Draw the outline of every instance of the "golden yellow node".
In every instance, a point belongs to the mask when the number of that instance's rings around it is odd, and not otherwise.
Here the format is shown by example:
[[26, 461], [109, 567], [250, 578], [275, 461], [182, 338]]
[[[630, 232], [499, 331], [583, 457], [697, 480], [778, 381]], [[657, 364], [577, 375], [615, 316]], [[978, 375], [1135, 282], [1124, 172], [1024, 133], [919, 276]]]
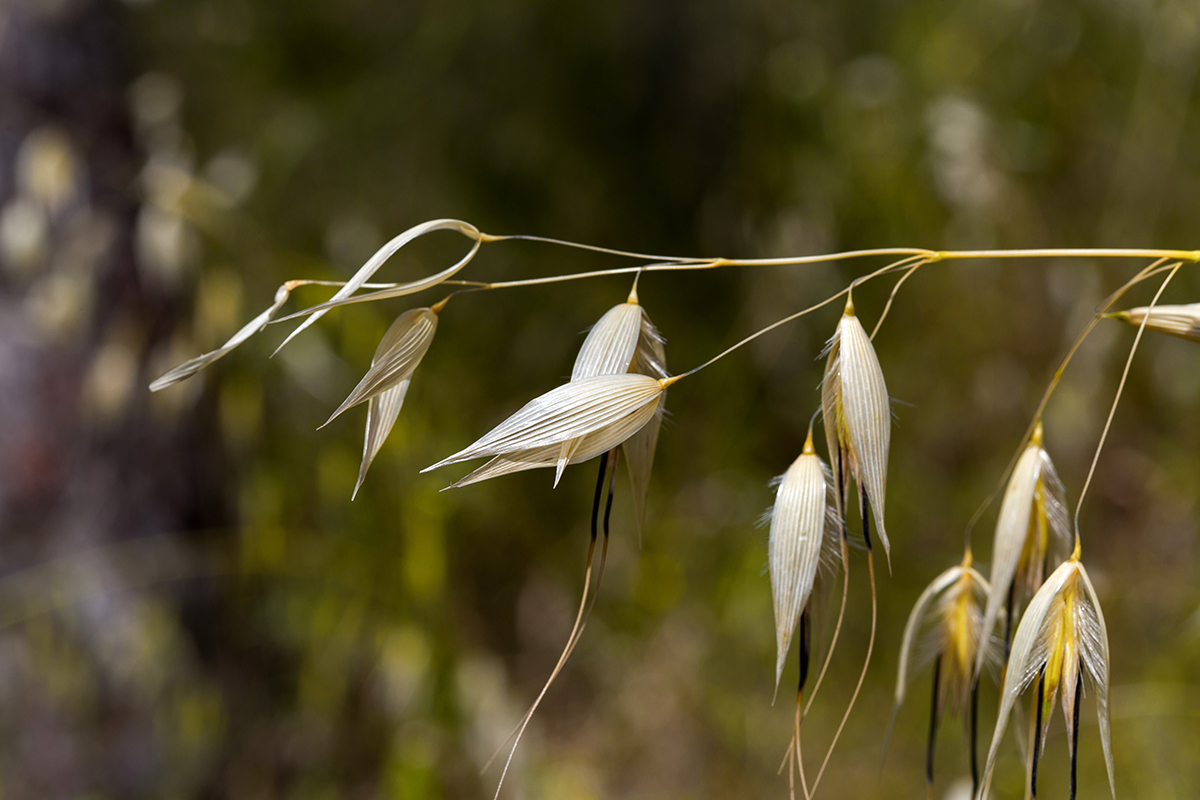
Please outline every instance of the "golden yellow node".
[[803, 455], [814, 455], [815, 453], [812, 428], [810, 424], [807, 434], [803, 449]]
[[851, 293], [847, 293], [847, 300], [844, 311], [844, 316], [855, 316], [855, 309]]
[[1043, 424], [1039, 417], [1036, 423], [1031, 439], [1031, 444], [1040, 447], [1043, 445], [1044, 437]]
[[449, 295], [437, 303], [431, 306], [431, 311], [436, 314], [440, 314], [448, 302], [452, 295]]

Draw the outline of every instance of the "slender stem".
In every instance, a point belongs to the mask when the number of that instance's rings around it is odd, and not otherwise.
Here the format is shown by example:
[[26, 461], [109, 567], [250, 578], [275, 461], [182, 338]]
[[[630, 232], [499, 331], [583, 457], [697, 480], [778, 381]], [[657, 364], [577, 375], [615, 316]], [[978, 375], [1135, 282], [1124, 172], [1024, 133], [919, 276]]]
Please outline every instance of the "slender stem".
[[807, 715], [821, 687], [837, 643], [844, 619], [848, 593], [849, 567], [848, 541], [845, 536], [841, 536], [841, 543], [843, 570], [844, 576], [842, 597], [835, 627], [822, 667], [804, 710], [803, 715]]
[[822, 308], [847, 294], [856, 286], [869, 280], [900, 268], [908, 266], [914, 259], [923, 257], [911, 257], [900, 261], [892, 263], [854, 281], [851, 285], [818, 303], [803, 310], [787, 316], [755, 332], [698, 366], [682, 374], [675, 376], [673, 380], [678, 380], [692, 375], [702, 370], [761, 336], [785, 324]]
[[872, 655], [875, 638], [877, 621], [877, 599], [873, 558], [873, 551], [867, 550], [867, 556], [871, 593], [871, 629], [868, 647], [861, 672], [855, 689], [849, 703], [823, 760], [822, 765], [812, 786], [812, 793], [815, 794], [817, 788], [859, 694], [863, 684]]
[[1153, 258], [1196, 262], [1200, 260], [1200, 250], [1145, 249], [1135, 248], [1130, 249], [1114, 248], [1052, 248], [1048, 249], [980, 250], [956, 251], [943, 251], [936, 253], [937, 260], [953, 260], [999, 258], [1009, 259], [1018, 258]]
[[918, 268], [930, 262], [923, 260], [917, 262], [907, 269], [894, 286], [875, 326], [870, 335], [870, 339], [873, 341], [890, 311], [896, 296], [898, 292], [907, 279], [913, 275]]
[[591, 525], [591, 532], [584, 586], [579, 612], [563, 652], [539, 694], [519, 723], [484, 766], [481, 772], [486, 772], [507, 743], [515, 738], [500, 777], [495, 796], [498, 797], [521, 737], [548, 690], [566, 663], [580, 639], [594, 607], [603, 578], [609, 539], [608, 522], [612, 504], [613, 481], [608, 482], [609, 492], [604, 520], [604, 538], [595, 592], [591, 596], [591, 602], [587, 603], [597, 534], [597, 525], [601, 500], [607, 471], [615, 478], [619, 450], [614, 450], [612, 464], [609, 470], [609, 452], [605, 452], [601, 457], [594, 498]]
[[520, 240], [544, 243], [624, 257], [680, 262], [719, 261], [729, 265], [745, 266], [766, 265], [790, 265], [831, 261], [873, 256], [912, 255], [928, 257], [933, 261], [993, 258], [1107, 258], [1126, 257], [1163, 258], [1185, 261], [1200, 261], [1200, 250], [1186, 250], [1127, 248], [1054, 248], [995, 250], [936, 251], [923, 248], [879, 248], [810, 256], [754, 259], [711, 259], [695, 257], [666, 257], [619, 250], [533, 235], [498, 235], [480, 234], [482, 242], [497, 242], [509, 240]]
[[653, 255], [641, 253], [608, 248], [541, 236], [521, 234], [500, 235], [482, 234], [480, 239], [485, 242], [526, 241], [562, 246], [582, 250], [623, 257], [661, 261], [708, 261], [713, 259]]
[[1163, 281], [1153, 298], [1146, 314], [1139, 326], [1132, 345], [1112, 404], [1075, 510], [1074, 525], [1077, 542], [1079, 537], [1079, 516], [1083, 501], [1091, 484], [1097, 464], [1108, 434], [1126, 383], [1134, 356], [1137, 350], [1147, 322], [1153, 309], [1171, 280], [1182, 265], [1177, 262]]
[[806, 800], [810, 800], [811, 796], [807, 783], [802, 754], [801, 739], [802, 733], [801, 724], [802, 718], [801, 709], [803, 698], [803, 691], [802, 686], [798, 691], [796, 704], [794, 728], [795, 750], [795, 756], [797, 768], [800, 778], [803, 794]]
[[970, 546], [972, 532], [975, 524], [1003, 489], [1028, 441], [1041, 418], [1049, 400], [1058, 386], [1067, 367], [1087, 337], [1115, 303], [1135, 285], [1171, 267], [1161, 267], [1169, 258], [1161, 257], [1144, 268], [1111, 294], [1100, 304], [1084, 329], [1077, 337], [1059, 365], [1043, 394], [1021, 441], [994, 489], [977, 509], [967, 524], [965, 532], [966, 546]]

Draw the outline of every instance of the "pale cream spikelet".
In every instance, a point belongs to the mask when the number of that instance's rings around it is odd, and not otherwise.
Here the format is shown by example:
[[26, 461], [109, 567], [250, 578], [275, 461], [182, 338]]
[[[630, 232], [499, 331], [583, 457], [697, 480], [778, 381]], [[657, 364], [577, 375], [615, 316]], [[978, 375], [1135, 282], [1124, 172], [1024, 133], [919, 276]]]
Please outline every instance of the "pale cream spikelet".
[[1018, 460], [1005, 490], [998, 517], [994, 539], [990, 581], [992, 589], [984, 619], [984, 628], [990, 635], [1003, 612], [1006, 616], [1005, 647], [1021, 602], [1032, 595], [1042, 583], [1047, 567], [1066, 556], [1070, 541], [1070, 534], [1065, 507], [1063, 486], [1043, 445], [1043, 428], [1039, 421], [1028, 444]]
[[[632, 297], [629, 302], [622, 303], [609, 310], [590, 330], [578, 354], [572, 370], [571, 380], [575, 381], [597, 376], [628, 372], [637, 346], [643, 310]], [[556, 464], [555, 487], [560, 481], [563, 471], [582, 442], [581, 438], [562, 443]]]
[[[989, 595], [990, 585], [972, 566], [972, 554], [968, 548], [961, 563], [941, 573], [923, 590], [911, 611], [903, 632], [894, 698], [893, 716], [906, 698], [921, 631], [925, 631], [926, 649], [932, 656], [934, 664], [929, 746], [926, 781], [932, 786], [933, 749], [937, 730], [946, 710], [963, 715], [970, 701], [977, 659], [992, 660], [996, 654], [983, 624], [983, 606]], [[967, 725], [974, 725], [974, 719], [967, 719]]]
[[844, 313], [828, 346], [828, 357], [822, 385], [822, 404], [823, 422], [839, 498], [845, 503], [849, 477], [853, 477], [865, 499], [862, 503], [864, 531], [869, 543], [869, 524], [866, 511], [869, 504], [878, 534], [890, 563], [890, 545], [884, 522], [885, 499], [891, 416], [886, 384], [870, 338], [855, 314], [852, 300], [848, 300]]
[[[636, 418], [560, 445], [500, 455], [453, 484], [450, 489], [521, 471], [539, 468], [556, 467], [556, 486], [565, 465], [582, 463], [618, 446], [622, 449], [631, 480], [635, 517], [639, 532], [644, 518], [646, 497], [665, 401], [665, 390], [650, 421], [643, 424]], [[668, 379], [663, 339], [637, 300], [636, 293], [631, 293], [629, 300], [609, 310], [591, 330], [576, 359], [571, 380], [575, 381], [606, 374], [635, 373], [661, 379]], [[640, 426], [630, 434], [635, 424]]]
[[227, 354], [253, 336], [266, 328], [289, 298], [290, 292], [303, 281], [293, 281], [281, 285], [277, 290], [272, 305], [245, 325], [217, 349], [191, 359], [171, 369], [150, 384], [150, 391], [156, 392], [188, 379]]
[[566, 441], [595, 434], [604, 446], [597, 454], [620, 444], [649, 421], [657, 411], [659, 400], [672, 379], [659, 379], [632, 373], [603, 375], [566, 383], [534, 399], [469, 447], [427, 468], [423, 472], [466, 460], [503, 455], [512, 456], [551, 447], [557, 448]]
[[[622, 446], [630, 481], [635, 520], [640, 535], [644, 522], [649, 484], [659, 435], [665, 411], [666, 390], [660, 397], [654, 414], [648, 422], [634, 433]], [[669, 378], [666, 362], [664, 339], [643, 309], [637, 344], [629, 371], [664, 380]]]
[[1067, 728], [1071, 767], [1070, 798], [1075, 796], [1075, 768], [1077, 761], [1079, 707], [1084, 680], [1088, 682], [1096, 701], [1099, 730], [1111, 790], [1115, 798], [1115, 788], [1109, 712], [1109, 651], [1107, 630], [1097, 596], [1086, 570], [1079, 559], [1078, 541], [1073, 555], [1055, 570], [1033, 597], [1016, 631], [1001, 693], [1001, 703], [996, 727], [987, 758], [983, 782], [976, 797], [982, 800], [987, 797], [998, 752], [1008, 720], [1020, 695], [1028, 688], [1036, 685], [1031, 718], [1033, 727], [1027, 788], [1036, 797], [1035, 779], [1037, 763], [1044, 745], [1044, 734], [1059, 686], [1063, 689], [1062, 705]]
[[1194, 341], [1200, 342], [1200, 302], [1183, 305], [1157, 305], [1153, 307], [1138, 307], [1114, 313], [1107, 316], [1121, 320], [1135, 326], [1141, 326], [1144, 320], [1146, 329]]
[[[292, 330], [276, 350], [277, 352], [300, 333], [320, 319], [329, 310], [346, 305], [380, 299], [404, 296], [429, 289], [451, 278], [470, 262], [479, 249], [483, 239], [481, 232], [471, 224], [456, 219], [438, 219], [419, 224], [401, 233], [385, 244], [338, 290], [330, 300], [307, 309], [292, 317], [305, 315], [304, 321]], [[474, 244], [467, 254], [453, 265], [437, 273], [415, 281], [399, 284], [369, 294], [357, 295], [359, 290], [367, 287], [369, 281], [388, 259], [405, 246], [420, 237], [436, 231], [454, 231], [472, 240]]]
[[[201, 355], [175, 367], [150, 384], [150, 391], [159, 391], [191, 377], [263, 330], [272, 322], [281, 322], [303, 316], [305, 320], [293, 330], [277, 348], [276, 352], [330, 310], [341, 306], [391, 297], [404, 296], [431, 288], [452, 277], [472, 260], [483, 242], [483, 235], [471, 224], [455, 219], [440, 219], [418, 224], [398, 235], [378, 250], [328, 301], [280, 319], [274, 319], [293, 290], [299, 286], [328, 283], [314, 280], [292, 280], [280, 286], [270, 307], [253, 319], [216, 350]], [[474, 244], [465, 256], [445, 270], [415, 281], [393, 285], [369, 294], [356, 294], [359, 290], [373, 287], [368, 282], [390, 257], [415, 239], [435, 231], [454, 231], [472, 240]]]
[[370, 368], [347, 398], [321, 427], [328, 424], [349, 408], [367, 402], [368, 408], [362, 460], [352, 499], [360, 488], [371, 464], [395, 423], [411, 382], [412, 376], [430, 346], [437, 328], [439, 313], [444, 306], [443, 301], [431, 308], [412, 309], [400, 315], [389, 328], [378, 345]]
[[[802, 453], [778, 480], [775, 503], [770, 511], [769, 564], [777, 638], [776, 687], [777, 691], [791, 643], [803, 615], [807, 612], [821, 566], [837, 563], [840, 529], [831, 500], [832, 474], [815, 452], [810, 428]], [[806, 674], [809, 653], [804, 631], [801, 643], [801, 685]]]

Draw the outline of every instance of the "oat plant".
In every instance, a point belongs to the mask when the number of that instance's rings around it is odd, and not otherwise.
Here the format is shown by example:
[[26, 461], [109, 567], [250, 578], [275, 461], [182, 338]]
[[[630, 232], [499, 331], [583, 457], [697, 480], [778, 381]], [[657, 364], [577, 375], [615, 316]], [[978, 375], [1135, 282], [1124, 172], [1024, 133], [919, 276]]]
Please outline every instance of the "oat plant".
[[[1200, 261], [1200, 251], [1141, 249], [1070, 249], [939, 251], [916, 248], [882, 248], [815, 256], [750, 259], [655, 256], [533, 236], [492, 236], [465, 222], [443, 218], [415, 226], [389, 241], [346, 282], [295, 280], [280, 286], [273, 303], [219, 348], [179, 365], [150, 385], [156, 392], [191, 377], [275, 323], [301, 320], [278, 347], [282, 347], [334, 308], [449, 288], [440, 301], [406, 311], [388, 328], [361, 380], [329, 420], [366, 404], [363, 454], [354, 493], [361, 487], [419, 371], [437, 372], [432, 344], [439, 324], [455, 324], [453, 298], [465, 292], [487, 292], [624, 274], [633, 278], [633, 289], [594, 324], [578, 354], [568, 381], [536, 397], [475, 441], [425, 470], [484, 462], [446, 487], [462, 487], [525, 470], [552, 469], [556, 486], [568, 466], [599, 460], [580, 606], [561, 655], [513, 734], [497, 796], [523, 731], [581, 638], [602, 583], [618, 464], [626, 464], [639, 538], [668, 388], [780, 327], [841, 300], [845, 308], [825, 351], [824, 377], [814, 396], [797, 402], [820, 408], [827, 462], [816, 451], [811, 424], [801, 453], [778, 480], [767, 543], [776, 632], [776, 694], [793, 644], [798, 652], [799, 679], [786, 760], [792, 797], [797, 773], [805, 799], [813, 797], [863, 684], [875, 643], [878, 601], [873, 552], [877, 540], [891, 565], [891, 543], [884, 518], [892, 414], [886, 382], [873, 342], [905, 281], [919, 269], [969, 259], [1062, 258], [1131, 258], [1149, 261], [1101, 303], [1052, 376], [995, 490], [967, 524], [963, 561], [933, 578], [914, 606], [903, 631], [893, 715], [905, 700], [922, 652], [933, 664], [926, 766], [927, 793], [933, 794], [933, 751], [940, 722], [947, 713], [961, 714], [968, 729], [969, 757], [977, 798], [987, 798], [1007, 724], [1023, 693], [1031, 693], [1030, 739], [1026, 748], [1027, 794], [1037, 795], [1037, 771], [1053, 704], [1061, 690], [1071, 767], [1070, 796], [1075, 797], [1080, 706], [1085, 684], [1095, 698], [1109, 785], [1116, 794], [1107, 696], [1110, 677], [1107, 636], [1100, 604], [1083, 562], [1078, 518], [1144, 330], [1200, 341], [1200, 305], [1158, 305], [1160, 297], [1177, 271]], [[668, 372], [663, 338], [638, 300], [637, 279], [645, 273], [817, 264], [889, 258], [889, 262], [861, 274], [843, 289], [748, 335], [701, 364], [677, 375]], [[1126, 365], [1077, 503], [1073, 525], [1066, 516], [1066, 493], [1044, 444], [1043, 413], [1082, 342], [1106, 317], [1138, 326]], [[851, 556], [848, 511], [861, 523], [871, 596], [871, 631], [857, 683], [811, 787], [805, 776], [800, 743], [802, 723], [835, 656], [848, 596]], [[500, 282], [463, 281], [461, 274], [484, 249], [517, 239], [634, 261], [632, 266]], [[405, 283], [371, 282], [385, 263], [415, 239], [437, 231], [454, 231], [469, 242], [465, 256], [429, 276]], [[979, 685], [995, 662], [1001, 701], [981, 781], [974, 761]], [[842, 574], [841, 604], [820, 673], [803, 703], [818, 625], [840, 567]], [[896, 275], [891, 293], [869, 336], [852, 303], [856, 286]], [[988, 581], [973, 567], [971, 532], [994, 499], [1001, 496]], [[280, 317], [292, 291], [307, 284], [337, 288], [329, 300]], [[1149, 306], [1122, 310], [1115, 307], [1132, 288], [1156, 276], [1165, 276]], [[597, 544], [601, 555], [592, 586]]]

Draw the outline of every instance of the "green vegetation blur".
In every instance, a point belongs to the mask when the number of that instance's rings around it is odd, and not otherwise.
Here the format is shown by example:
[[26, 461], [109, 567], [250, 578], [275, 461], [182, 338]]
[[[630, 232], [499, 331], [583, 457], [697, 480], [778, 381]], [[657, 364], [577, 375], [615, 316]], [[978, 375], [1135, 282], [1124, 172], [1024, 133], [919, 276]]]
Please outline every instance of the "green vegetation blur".
[[[186, 0], [111, 7], [125, 45], [133, 135], [144, 160], [136, 238], [139, 267], [180, 300], [155, 370], [216, 347], [268, 304], [287, 278], [345, 279], [391, 236], [423, 220], [456, 216], [490, 233], [532, 234], [648, 253], [762, 258], [864, 248], [1200, 247], [1200, 8], [1188, 2], [1123, 0], [552, 2], [544, 0]], [[199, 376], [145, 401], [161, 435], [198, 418], [209, 426], [181, 452], [214, 465], [214, 521], [90, 553], [64, 548], [30, 574], [5, 636], [19, 640], [23, 660], [0, 659], [0, 671], [60, 710], [72, 735], [30, 739], [40, 708], [5, 696], [0, 784], [7, 797], [283, 799], [490, 798], [505, 758], [479, 774], [538, 693], [566, 641], [582, 592], [596, 464], [571, 466], [556, 490], [546, 469], [440, 493], [467, 468], [417, 472], [473, 441], [522, 404], [566, 379], [584, 331], [630, 290], [620, 276], [459, 296], [448, 305], [393, 431], [353, 502], [366, 411], [360, 406], [317, 431], [366, 369], [383, 331], [402, 310], [439, 301], [446, 291], [335, 310], [272, 358], [290, 323], [274, 326]], [[838, 303], [764, 337], [671, 390], [640, 546], [624, 474], [619, 476], [607, 570], [583, 638], [532, 721], [501, 792], [501, 798], [786, 798], [787, 780], [776, 772], [791, 735], [795, 655], [772, 707], [775, 636], [761, 514], [773, 500], [767, 483], [798, 455], [819, 397], [820, 354], [841, 310]], [[996, 487], [1057, 364], [1102, 299], [1146, 262], [1127, 258], [935, 263], [906, 282], [875, 342], [895, 408], [887, 507], [893, 570], [879, 569], [879, 631], [868, 679], [820, 786], [824, 797], [923, 798], [930, 670], [919, 671], [882, 761], [901, 630], [920, 589], [961, 558], [967, 521]], [[1146, 333], [1080, 521], [1084, 555], [1109, 622], [1117, 790], [1122, 798], [1189, 798], [1200, 792], [1200, 542], [1200, 344]], [[667, 339], [668, 366], [684, 372], [761, 326], [827, 297], [882, 261], [758, 267], [644, 275], [639, 299]], [[1074, 507], [1136, 330], [1106, 320], [1082, 348], [1045, 413], [1046, 441]], [[802, 738], [810, 783], [847, 704], [867, 647], [871, 613], [863, 551], [853, 551], [846, 624]], [[459, 278], [504, 281], [642, 263], [545, 244], [488, 243]], [[464, 238], [440, 233], [401, 251], [377, 279], [408, 280], [440, 270], [467, 251]], [[935, 797], [970, 797], [965, 726], [948, 716], [937, 746]], [[1083, 700], [1080, 797], [1108, 793], [1092, 697]], [[119, 714], [152, 726], [154, 751], [127, 747], [96, 694], [113, 679], [133, 686]], [[1061, 713], [1056, 710], [1040, 771], [1042, 796], [1066, 797], [1068, 758]], [[137, 769], [97, 768], [66, 788], [40, 779], [28, 759], [133, 763]], [[995, 796], [1024, 796], [1015, 721], [1000, 755]], [[95, 592], [117, 593], [133, 611], [100, 625], [83, 611]], [[893, 284], [889, 277], [856, 291], [857, 312], [872, 326]], [[1161, 302], [1200, 302], [1200, 273], [1185, 265]], [[980, 758], [991, 738], [998, 690], [988, 677], [981, 694]], [[976, 563], [988, 566], [995, 503], [972, 534]], [[297, 290], [291, 309], [327, 298], [320, 287]], [[1148, 304], [1154, 283], [1140, 285], [1121, 307]], [[96, 563], [123, 565], [111, 586]]]

